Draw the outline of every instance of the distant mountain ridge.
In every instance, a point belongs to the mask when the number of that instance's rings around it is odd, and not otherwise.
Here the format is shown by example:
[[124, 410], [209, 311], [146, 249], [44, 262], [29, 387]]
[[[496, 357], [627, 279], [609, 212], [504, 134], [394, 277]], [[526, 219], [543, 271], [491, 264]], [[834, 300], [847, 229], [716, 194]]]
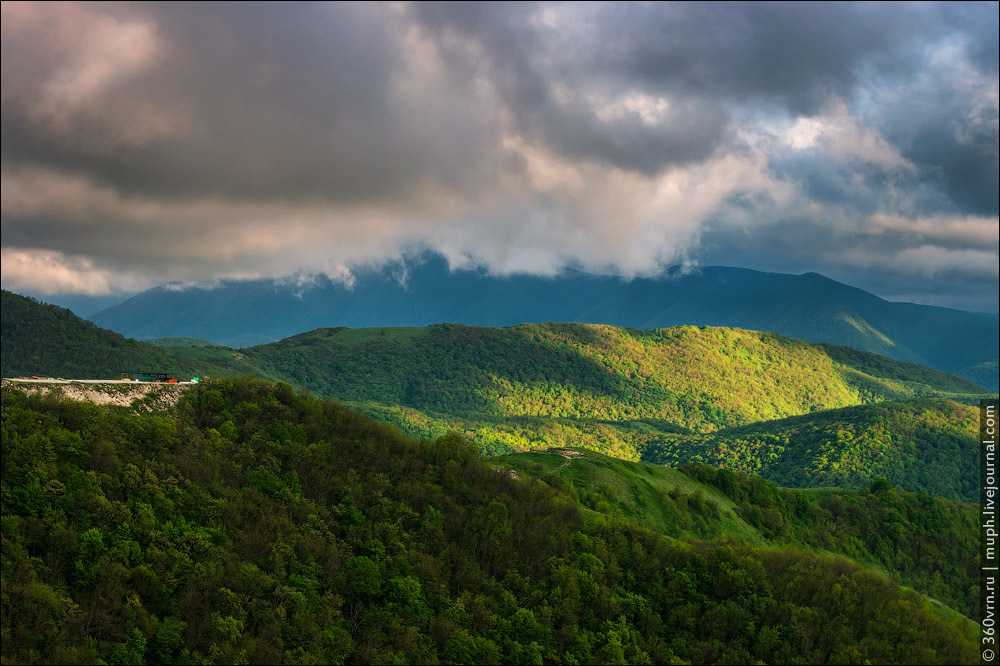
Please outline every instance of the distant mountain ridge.
[[506, 326], [526, 322], [563, 321], [608, 324], [644, 329], [684, 324], [723, 326], [772, 331], [799, 339], [843, 345], [956, 373], [995, 390], [998, 384], [998, 323], [991, 315], [906, 303], [895, 303], [814, 273], [792, 275], [723, 267], [706, 267], [697, 272], [671, 277], [623, 279], [570, 271], [557, 278], [527, 276], [495, 277], [480, 271], [450, 271], [442, 258], [434, 256], [402, 272], [397, 265], [360, 273], [350, 288], [320, 276], [305, 284], [284, 280], [223, 281], [218, 284], [180, 288], [170, 285], [149, 290], [90, 318], [99, 325], [138, 339], [160, 337], [203, 337], [228, 346], [248, 347], [322, 327], [420, 326], [444, 322], [489, 326]]

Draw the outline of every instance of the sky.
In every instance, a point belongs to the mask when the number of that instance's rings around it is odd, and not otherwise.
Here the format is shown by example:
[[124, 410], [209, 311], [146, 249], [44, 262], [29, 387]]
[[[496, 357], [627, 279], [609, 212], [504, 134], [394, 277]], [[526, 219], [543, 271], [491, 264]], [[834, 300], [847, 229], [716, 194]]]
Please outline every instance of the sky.
[[566, 268], [631, 277], [656, 275], [672, 266], [726, 265], [789, 273], [814, 271], [891, 299], [994, 312], [998, 311], [998, 3], [501, 3], [245, 4], [235, 3], [2, 3], [2, 159], [0, 205], [2, 287], [53, 301], [75, 297], [114, 299], [165, 283], [320, 274], [349, 282], [355, 272], [431, 251], [444, 255], [453, 269], [481, 268], [495, 274], [557, 275]]

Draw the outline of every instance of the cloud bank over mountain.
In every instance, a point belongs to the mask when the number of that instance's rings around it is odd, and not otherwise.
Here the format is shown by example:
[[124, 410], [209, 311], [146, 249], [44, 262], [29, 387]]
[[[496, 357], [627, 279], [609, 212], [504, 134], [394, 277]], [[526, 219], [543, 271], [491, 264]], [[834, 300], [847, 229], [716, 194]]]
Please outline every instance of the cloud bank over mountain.
[[996, 311], [998, 267], [998, 12], [996, 3], [502, 4], [3, 4], [2, 9], [2, 263], [4, 287], [41, 293], [124, 294], [166, 281], [320, 273], [346, 280], [357, 266], [381, 264], [426, 248], [444, 254], [454, 268], [480, 266], [497, 273], [557, 274], [566, 267], [631, 276], [655, 274], [671, 264], [724, 263], [774, 271], [815, 270], [892, 298]]

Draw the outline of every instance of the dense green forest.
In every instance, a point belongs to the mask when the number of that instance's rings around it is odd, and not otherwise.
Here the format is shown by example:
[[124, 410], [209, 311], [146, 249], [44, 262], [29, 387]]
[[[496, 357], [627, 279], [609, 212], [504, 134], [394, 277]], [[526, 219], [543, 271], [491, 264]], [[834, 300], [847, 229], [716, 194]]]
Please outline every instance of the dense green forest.
[[946, 373], [846, 348], [805, 342], [770, 333], [727, 328], [685, 326], [647, 331], [585, 324], [530, 324], [501, 328], [441, 324], [422, 328], [319, 329], [270, 344], [237, 350], [194, 339], [157, 340], [154, 345], [133, 341], [79, 319], [69, 311], [3, 291], [2, 366], [4, 375], [35, 374], [81, 378], [117, 377], [119, 373], [153, 370], [180, 374], [226, 376], [254, 374], [341, 400], [407, 407], [431, 414], [601, 419], [618, 422], [651, 419], [702, 432], [863, 403], [944, 395], [974, 395], [986, 391], [969, 381]]
[[691, 462], [700, 462], [761, 475], [781, 485], [800, 488], [828, 486], [863, 488], [882, 477], [898, 487], [948, 498], [978, 501], [978, 408], [946, 400], [922, 399], [847, 408], [736, 428], [708, 435], [688, 434], [662, 437], [648, 443], [643, 450], [642, 460], [673, 466]]
[[122, 372], [179, 372], [175, 354], [130, 339], [81, 319], [68, 310], [4, 291], [2, 295], [0, 362], [4, 376], [33, 375], [61, 376], [71, 378], [117, 378]]
[[[897, 493], [883, 484], [862, 495], [839, 495], [844, 506], [803, 493], [788, 494], [758, 480], [702, 467], [686, 468], [684, 476], [738, 507], [740, 519], [780, 547], [755, 545], [724, 535], [668, 536], [654, 526], [586, 508], [570, 483], [516, 478], [481, 461], [474, 446], [456, 434], [428, 442], [414, 441], [335, 402], [295, 393], [290, 385], [240, 379], [212, 381], [189, 390], [173, 411], [153, 414], [7, 391], [2, 397], [2, 642], [4, 662], [87, 663], [567, 663], [971, 663], [977, 660], [975, 623], [880, 574], [839, 556], [797, 546], [828, 534], [832, 545], [862, 561], [861, 550], [878, 558], [891, 539], [923, 540], [934, 522], [963, 516], [961, 507]], [[941, 585], [961, 607], [960, 585], [942, 573]], [[929, 562], [963, 554], [940, 546], [923, 554]], [[873, 511], [855, 525], [853, 504]]]
[[457, 430], [475, 442], [486, 456], [557, 446], [580, 446], [625, 460], [642, 461], [673, 466], [699, 461], [763, 476], [781, 485], [800, 488], [827, 486], [863, 489], [882, 477], [901, 489], [966, 501], [977, 501], [978, 408], [944, 399], [917, 399], [843, 408], [708, 433], [694, 433], [655, 419], [616, 422], [605, 420], [532, 417], [484, 417], [473, 415], [461, 417], [427, 414], [412, 408], [363, 403], [353, 405], [366, 414], [395, 426], [412, 436], [427, 438]]
[[168, 347], [132, 340], [112, 331], [100, 328], [78, 317], [69, 310], [3, 291], [1, 300], [3, 325], [0, 331], [0, 366], [4, 377], [36, 375], [80, 379], [117, 379], [122, 373], [149, 372], [164, 372], [180, 378], [211, 374], [215, 376], [235, 376], [243, 374], [260, 374], [257, 369], [244, 361], [240, 351], [193, 339], [169, 340], [177, 346]]
[[754, 546], [790, 546], [827, 551], [854, 559], [951, 606], [972, 618], [979, 615], [978, 542], [978, 505], [896, 490], [886, 480], [879, 480], [863, 491], [828, 489], [793, 490], [776, 486], [762, 478], [698, 463], [685, 465], [677, 469], [619, 460], [585, 449], [554, 449], [495, 457], [490, 462], [523, 478], [529, 475], [566, 490], [586, 509], [642, 522], [671, 537], [685, 540], [729, 537]]

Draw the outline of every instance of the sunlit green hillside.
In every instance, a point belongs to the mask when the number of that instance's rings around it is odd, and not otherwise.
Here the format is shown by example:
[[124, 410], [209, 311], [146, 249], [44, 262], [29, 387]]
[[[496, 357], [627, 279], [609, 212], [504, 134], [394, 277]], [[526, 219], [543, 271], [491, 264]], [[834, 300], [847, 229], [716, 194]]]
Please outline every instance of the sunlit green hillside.
[[900, 487], [955, 499], [978, 501], [978, 408], [945, 400], [924, 399], [848, 408], [747, 426], [706, 435], [683, 435], [663, 437], [644, 446], [642, 458], [647, 461], [674, 466], [690, 462], [703, 462], [746, 472], [754, 472], [782, 485], [797, 487], [837, 486], [858, 488], [866, 487], [876, 479], [883, 478]]
[[710, 327], [680, 327], [647, 331], [583, 324], [523, 325], [498, 329], [443, 324], [420, 329], [322, 329], [244, 351], [261, 373], [342, 400], [404, 406], [434, 414], [508, 417], [519, 416], [627, 421], [654, 419], [702, 432], [812, 412], [884, 400], [948, 394], [974, 394], [984, 390], [961, 378], [910, 364], [906, 365], [857, 351], [849, 358], [838, 348], [829, 348], [769, 333]]
[[470, 438], [486, 456], [552, 446], [581, 446], [630, 460], [644, 460], [673, 465], [701, 461], [763, 475], [785, 486], [805, 487], [821, 485], [863, 488], [882, 476], [899, 487], [955, 499], [974, 499], [975, 421], [973, 409], [948, 402], [923, 400], [928, 396], [974, 401], [983, 389], [957, 376], [843, 347], [818, 345], [769, 333], [726, 328], [684, 327], [646, 331], [581, 324], [525, 325], [503, 328], [439, 325], [415, 328], [320, 329], [275, 343], [239, 350], [194, 340], [160, 340], [161, 348], [129, 340], [81, 321], [65, 310], [4, 293], [3, 372], [87, 378], [143, 371], [173, 372], [182, 377], [256, 375], [346, 402], [414, 437], [435, 438], [455, 430]]
[[925, 491], [941, 497], [977, 501], [978, 422], [977, 408], [941, 399], [921, 399], [844, 408], [709, 433], [685, 433], [669, 424], [652, 420], [615, 422], [603, 420], [531, 417], [492, 417], [432, 415], [411, 408], [362, 403], [355, 405], [365, 413], [418, 437], [437, 437], [453, 430], [465, 434], [488, 455], [564, 446], [580, 446], [626, 460], [677, 466], [692, 462], [704, 462], [762, 476], [782, 485], [801, 488], [824, 486], [863, 489], [882, 477], [909, 491]]

